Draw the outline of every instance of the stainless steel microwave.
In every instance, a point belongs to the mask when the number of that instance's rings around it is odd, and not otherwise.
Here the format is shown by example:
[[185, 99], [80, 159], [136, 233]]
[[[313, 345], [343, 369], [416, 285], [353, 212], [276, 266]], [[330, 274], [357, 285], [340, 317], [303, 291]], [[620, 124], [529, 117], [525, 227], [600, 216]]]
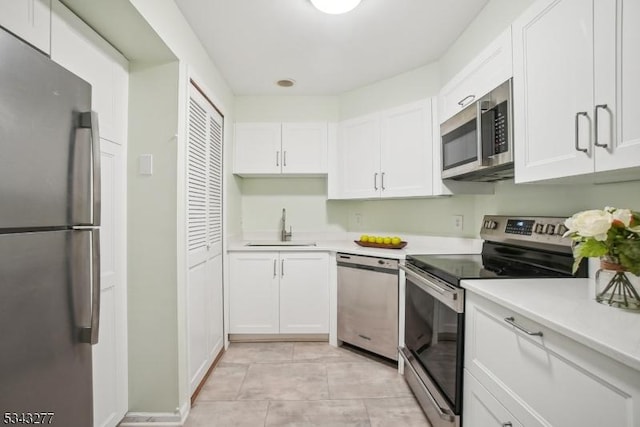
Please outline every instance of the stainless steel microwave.
[[496, 181], [513, 177], [512, 106], [511, 102], [512, 83], [510, 79], [499, 86], [446, 121], [441, 126], [442, 178], [472, 181]]

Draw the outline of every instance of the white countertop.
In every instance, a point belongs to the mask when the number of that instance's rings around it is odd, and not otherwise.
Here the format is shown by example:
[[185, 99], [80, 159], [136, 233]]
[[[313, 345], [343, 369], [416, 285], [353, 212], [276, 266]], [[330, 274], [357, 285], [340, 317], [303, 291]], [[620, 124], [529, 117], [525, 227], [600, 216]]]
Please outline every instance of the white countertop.
[[545, 326], [635, 369], [640, 371], [640, 312], [627, 311], [600, 304], [595, 301], [595, 282], [591, 279], [500, 279], [488, 280], [468, 280], [461, 283], [464, 288], [523, 315]]
[[481, 252], [482, 241], [478, 239], [447, 237], [425, 236], [406, 236], [407, 246], [402, 249], [385, 249], [362, 247], [353, 241], [358, 237], [354, 235], [347, 235], [344, 239], [334, 240], [325, 240], [304, 236], [306, 241], [312, 240], [316, 242], [316, 246], [246, 246], [246, 244], [260, 239], [235, 240], [228, 243], [227, 252], [292, 251], [298, 252], [305, 251], [317, 251], [338, 252], [403, 260], [408, 254], [460, 254], [469, 253], [476, 254]]

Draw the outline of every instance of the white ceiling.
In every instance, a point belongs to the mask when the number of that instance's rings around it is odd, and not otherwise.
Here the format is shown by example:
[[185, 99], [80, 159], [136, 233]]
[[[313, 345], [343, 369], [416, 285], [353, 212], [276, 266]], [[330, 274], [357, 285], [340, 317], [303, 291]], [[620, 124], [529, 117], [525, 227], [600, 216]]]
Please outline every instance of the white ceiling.
[[[455, 40], [489, 0], [364, 0], [355, 10], [344, 15], [327, 15], [315, 9], [308, 0], [175, 0], [219, 69], [237, 95], [336, 95], [398, 74], [437, 60]], [[279, 88], [274, 82], [285, 78], [295, 79], [296, 85], [292, 88]]]

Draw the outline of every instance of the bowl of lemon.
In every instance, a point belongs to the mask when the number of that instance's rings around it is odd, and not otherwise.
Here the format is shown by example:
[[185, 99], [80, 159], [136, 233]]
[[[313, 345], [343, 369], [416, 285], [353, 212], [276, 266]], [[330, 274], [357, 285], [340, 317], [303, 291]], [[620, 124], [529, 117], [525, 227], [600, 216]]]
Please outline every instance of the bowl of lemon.
[[367, 247], [381, 248], [390, 249], [400, 249], [404, 248], [407, 244], [407, 242], [402, 240], [399, 236], [387, 236], [365, 235], [361, 235], [359, 240], [353, 241], [360, 246]]

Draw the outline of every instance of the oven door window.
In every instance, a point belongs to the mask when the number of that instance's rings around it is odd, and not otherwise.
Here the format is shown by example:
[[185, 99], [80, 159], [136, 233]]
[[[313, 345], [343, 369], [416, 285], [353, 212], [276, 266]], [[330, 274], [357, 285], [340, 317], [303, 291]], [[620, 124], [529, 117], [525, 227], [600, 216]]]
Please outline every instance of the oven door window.
[[405, 330], [405, 346], [416, 358], [451, 405], [455, 412], [459, 413], [461, 406], [463, 355], [462, 350], [464, 315], [457, 313], [421, 289], [407, 278], [406, 283]]
[[474, 162], [478, 160], [478, 145], [477, 120], [475, 119], [468, 122], [445, 135], [442, 136], [442, 152], [443, 170], [445, 170], [469, 163]]

